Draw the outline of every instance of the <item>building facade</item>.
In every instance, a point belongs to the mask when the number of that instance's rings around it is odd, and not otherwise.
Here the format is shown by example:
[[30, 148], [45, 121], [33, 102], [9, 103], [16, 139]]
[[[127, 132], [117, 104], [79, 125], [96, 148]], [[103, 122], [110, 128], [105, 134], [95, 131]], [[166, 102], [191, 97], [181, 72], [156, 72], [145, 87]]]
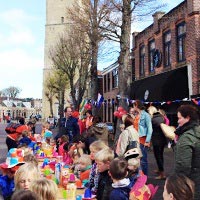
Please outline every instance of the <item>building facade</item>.
[[[68, 18], [67, 15], [67, 8], [71, 6], [73, 4], [74, 0], [46, 0], [46, 15], [45, 36], [44, 55], [44, 59], [43, 80], [43, 90], [42, 101], [43, 99], [42, 108], [43, 118], [47, 118], [50, 114], [50, 105], [46, 96], [45, 95], [45, 83], [47, 79], [48, 79], [52, 72], [52, 62], [49, 55], [50, 50], [52, 49], [54, 45], [56, 45], [59, 40], [59, 38], [64, 32], [68, 31], [71, 23]], [[53, 108], [55, 115], [56, 117], [58, 113], [58, 100], [54, 99], [53, 102]], [[65, 96], [69, 96], [69, 92]], [[67, 105], [67, 100], [66, 103]]]
[[4, 97], [0, 97], [0, 121], [2, 121], [5, 117], [6, 116], [10, 115], [11, 117], [11, 119], [16, 120], [22, 117], [29, 119], [31, 116], [42, 115], [42, 100], [40, 99], [32, 99], [30, 100], [26, 99], [10, 98]]
[[118, 63], [116, 62], [103, 70], [102, 72], [103, 82], [103, 94], [104, 98], [103, 109], [103, 121], [106, 122], [113, 122], [114, 120], [113, 112], [114, 114], [114, 112], [117, 108], [116, 98], [119, 91], [118, 88]]
[[187, 98], [198, 97], [200, 93], [200, 7], [199, 0], [185, 0], [176, 7], [166, 14], [162, 12], [158, 12], [153, 15], [154, 23], [141, 32], [132, 34], [132, 67], [135, 72], [133, 79], [130, 99], [139, 99], [146, 102], [163, 102], [178, 101]]

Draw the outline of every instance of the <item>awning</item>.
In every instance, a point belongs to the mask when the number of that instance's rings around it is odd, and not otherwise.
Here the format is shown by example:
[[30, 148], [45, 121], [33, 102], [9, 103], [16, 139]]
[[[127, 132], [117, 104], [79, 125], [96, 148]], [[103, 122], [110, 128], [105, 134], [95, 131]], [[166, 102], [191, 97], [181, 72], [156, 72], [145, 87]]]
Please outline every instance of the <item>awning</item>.
[[157, 75], [146, 78], [133, 82], [131, 86], [131, 91], [130, 98], [133, 99], [139, 99], [143, 101], [148, 101], [152, 102], [159, 101], [166, 101], [179, 100], [190, 97], [189, 96], [188, 79], [187, 66], [178, 69], [167, 72]]

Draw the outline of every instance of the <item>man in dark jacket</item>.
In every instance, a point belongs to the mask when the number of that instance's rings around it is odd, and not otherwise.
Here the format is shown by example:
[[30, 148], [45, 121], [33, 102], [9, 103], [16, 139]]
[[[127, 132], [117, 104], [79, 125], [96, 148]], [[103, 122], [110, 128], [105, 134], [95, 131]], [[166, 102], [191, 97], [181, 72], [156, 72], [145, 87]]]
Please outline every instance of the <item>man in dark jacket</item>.
[[61, 127], [59, 135], [61, 136], [62, 135], [68, 135], [69, 139], [70, 144], [71, 143], [74, 137], [78, 136], [80, 133], [78, 122], [78, 119], [73, 117], [72, 117], [71, 113], [72, 115], [72, 109], [70, 107], [66, 107], [64, 111], [65, 112], [65, 116], [61, 121]]

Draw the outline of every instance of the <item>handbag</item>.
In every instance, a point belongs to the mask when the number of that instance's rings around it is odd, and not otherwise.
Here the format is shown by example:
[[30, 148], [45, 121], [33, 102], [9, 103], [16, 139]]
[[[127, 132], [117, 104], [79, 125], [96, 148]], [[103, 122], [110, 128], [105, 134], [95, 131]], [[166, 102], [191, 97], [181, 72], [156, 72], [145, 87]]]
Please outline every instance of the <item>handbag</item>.
[[160, 126], [161, 129], [166, 138], [171, 139], [169, 140], [174, 140], [175, 139], [175, 135], [174, 131], [176, 130], [175, 127], [167, 125], [163, 123], [161, 123]]

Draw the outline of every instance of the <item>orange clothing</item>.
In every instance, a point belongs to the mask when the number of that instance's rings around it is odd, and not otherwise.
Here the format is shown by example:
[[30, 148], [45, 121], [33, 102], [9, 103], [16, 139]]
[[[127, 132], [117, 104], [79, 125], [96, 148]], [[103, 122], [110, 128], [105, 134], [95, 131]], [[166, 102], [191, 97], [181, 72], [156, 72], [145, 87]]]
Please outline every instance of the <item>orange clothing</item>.
[[146, 141], [146, 136], [142, 136], [144, 137], [139, 137], [139, 141], [141, 145], [142, 143], [144, 145]]
[[16, 141], [17, 140], [18, 140], [20, 136], [21, 136], [23, 131], [26, 130], [28, 130], [26, 125], [23, 125], [19, 126], [16, 130], [16, 132], [11, 134], [7, 134], [8, 137]]
[[88, 180], [89, 178], [90, 173], [90, 169], [89, 169], [85, 171], [80, 173], [80, 178], [81, 182], [84, 180]]
[[134, 124], [133, 122], [134, 127], [138, 132], [139, 129], [139, 120], [140, 120], [139, 116], [136, 116], [134, 119]]

